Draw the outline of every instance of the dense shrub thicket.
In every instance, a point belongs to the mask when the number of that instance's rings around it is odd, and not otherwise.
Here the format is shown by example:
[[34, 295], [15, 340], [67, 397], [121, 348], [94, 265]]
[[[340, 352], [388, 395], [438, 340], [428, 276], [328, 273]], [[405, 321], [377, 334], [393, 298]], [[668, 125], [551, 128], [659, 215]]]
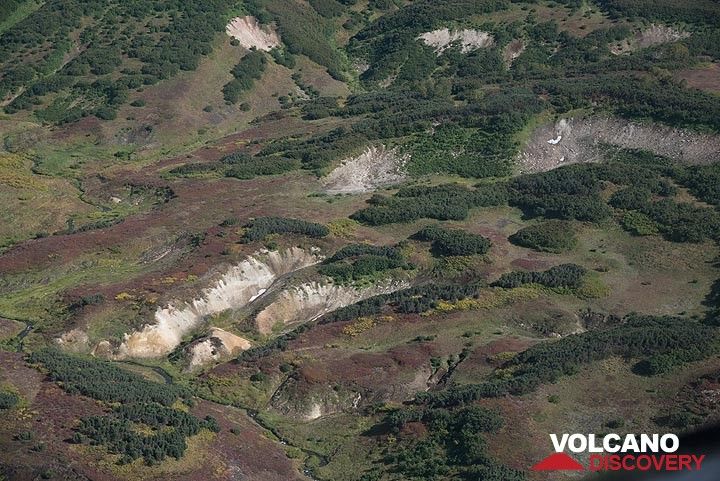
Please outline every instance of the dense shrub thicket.
[[503, 426], [504, 422], [502, 418], [497, 412], [478, 406], [466, 406], [451, 411], [443, 408], [406, 408], [393, 411], [386, 416], [384, 424], [396, 437], [408, 423], [422, 423], [429, 433], [420, 440], [400, 438], [399, 444], [391, 446], [383, 461], [407, 479], [435, 479], [439, 477], [460, 476], [464, 479], [519, 481], [526, 479], [521, 473], [491, 461], [484, 434], [495, 432]]
[[203, 175], [222, 175], [244, 180], [251, 179], [257, 176], [282, 174], [300, 168], [301, 164], [298, 160], [277, 156], [252, 156], [243, 152], [237, 152], [226, 155], [217, 162], [195, 163], [188, 163], [173, 168], [168, 171], [171, 176], [188, 177]]
[[253, 0], [246, 2], [246, 7], [257, 17], [265, 23], [275, 22], [279, 31], [281, 38], [291, 54], [304, 54], [317, 63], [326, 67], [329, 74], [337, 79], [343, 79], [345, 66], [342, 56], [338, 50], [329, 39], [328, 33], [332, 28], [330, 21], [324, 16], [335, 16], [336, 10], [329, 0], [314, 0], [311, 5], [301, 3], [291, 0]]
[[[608, 153], [608, 162], [597, 164], [575, 164], [540, 173], [522, 175], [506, 183], [480, 184], [473, 189], [454, 184], [425, 187], [402, 188], [392, 197], [377, 195], [368, 200], [369, 206], [352, 214], [351, 218], [370, 225], [380, 225], [426, 218], [441, 220], [461, 220], [466, 218], [470, 209], [476, 207], [508, 204], [520, 208], [527, 217], [595, 222], [606, 221], [615, 212], [624, 228], [638, 235], [660, 233], [670, 240], [678, 242], [700, 242], [706, 240], [720, 239], [720, 213], [717, 209], [676, 202], [671, 197], [677, 192], [673, 182], [684, 185], [701, 200], [718, 205], [720, 169], [714, 165], [685, 167], [673, 163], [667, 159], [641, 151], [622, 150]], [[563, 232], [562, 223], [554, 222], [529, 227], [511, 237], [511, 241], [535, 248], [554, 249], [569, 248], [573, 242], [571, 233]], [[609, 182], [619, 187], [606, 202], [602, 194]], [[538, 245], [531, 237], [537, 237], [537, 242], [558, 243], [555, 247]]]
[[573, 165], [542, 173], [521, 176], [510, 182], [511, 193], [509, 199], [511, 205], [521, 208], [530, 216], [541, 216], [550, 218], [573, 219], [588, 221], [599, 221], [611, 215], [611, 210], [600, 197], [601, 186], [598, 178], [592, 170], [582, 165]]
[[513, 288], [532, 283], [539, 284], [552, 288], [577, 288], [581, 286], [586, 273], [586, 269], [575, 264], [563, 264], [553, 267], [545, 271], [514, 271], [504, 274], [496, 281], [491, 285], [504, 288]]
[[349, 244], [336, 251], [334, 255], [327, 259], [324, 263], [328, 264], [333, 263], [344, 259], [357, 257], [367, 255], [371, 255], [391, 258], [394, 259], [403, 259], [402, 251], [396, 246], [379, 246], [368, 244]]
[[453, 0], [438, 2], [431, 0], [421, 0], [407, 5], [395, 11], [380, 17], [358, 33], [351, 41], [350, 50], [356, 56], [367, 58], [370, 63], [370, 68], [362, 74], [362, 80], [374, 82], [383, 80], [394, 74], [401, 78], [418, 79], [428, 72], [427, 67], [434, 67], [435, 60], [433, 51], [415, 40], [420, 33], [430, 31], [446, 22], [465, 19], [472, 15], [492, 12], [508, 8], [510, 4], [507, 0]]
[[299, 168], [300, 164], [297, 160], [274, 156], [252, 156], [240, 153], [236, 153], [224, 157], [220, 160], [224, 167], [224, 175], [228, 177], [232, 177], [240, 179], [250, 179], [260, 175], [276, 175], [285, 173]]
[[716, 206], [720, 206], [720, 163], [714, 163], [714, 164], [702, 166], [694, 166], [688, 167], [678, 173], [677, 180], [688, 188], [693, 195], [702, 201]]
[[574, 230], [569, 222], [554, 220], [550, 220], [526, 227], [519, 230], [508, 238], [514, 244], [536, 250], [557, 253], [570, 250], [574, 248], [577, 242]]
[[628, 118], [649, 119], [675, 126], [716, 131], [720, 131], [720, 98], [698, 90], [691, 90], [670, 81], [662, 82], [650, 79], [639, 79], [633, 76], [624, 75], [601, 75], [580, 80], [561, 79], [538, 82], [535, 89], [537, 93], [551, 95], [551, 101], [556, 108], [562, 111], [578, 108], [591, 107], [592, 102], [600, 101], [614, 109], [617, 114]]
[[711, 0], [599, 0], [599, 4], [611, 14], [616, 17], [626, 16], [631, 18], [654, 19], [672, 23], [678, 22], [699, 23], [708, 23], [720, 25], [720, 17], [717, 10], [717, 4]]
[[243, 93], [249, 90], [253, 87], [255, 81], [261, 78], [266, 66], [267, 60], [265, 54], [261, 51], [254, 50], [247, 53], [231, 71], [234, 78], [223, 87], [223, 93], [226, 101], [232, 103], [237, 103], [240, 99]]
[[105, 446], [110, 452], [122, 455], [120, 463], [128, 463], [141, 457], [150, 465], [160, 462], [168, 456], [180, 459], [186, 450], [186, 438], [205, 428], [219, 432], [217, 421], [211, 417], [201, 420], [182, 410], [170, 407], [180, 400], [190, 404], [192, 400], [189, 391], [175, 385], [160, 384], [149, 381], [138, 375], [122, 369], [106, 361], [82, 358], [63, 353], [55, 349], [47, 348], [28, 355], [28, 362], [41, 364], [48, 372], [48, 376], [70, 394], [81, 394], [103, 402], [117, 405], [109, 415], [82, 418], [72, 440], [76, 443], [88, 442]]
[[275, 217], [257, 217], [244, 226], [245, 231], [243, 237], [243, 242], [251, 242], [261, 240], [271, 234], [298, 234], [316, 238], [326, 237], [329, 233], [329, 229], [323, 225], [298, 219]]
[[170, 407], [178, 399], [190, 399], [191, 395], [186, 389], [175, 385], [163, 385], [146, 380], [139, 376], [105, 361], [86, 359], [65, 354], [55, 349], [45, 349], [31, 353], [28, 359], [32, 363], [38, 363], [48, 370], [48, 375], [51, 380], [60, 383], [64, 390], [72, 394], [81, 394], [105, 402], [134, 403], [156, 403]]
[[358, 149], [365, 144], [366, 138], [360, 134], [354, 133], [343, 127], [339, 127], [329, 132], [299, 139], [284, 139], [273, 142], [262, 149], [258, 155], [264, 157], [279, 156], [301, 162], [303, 168], [317, 171], [329, 166], [332, 161]]
[[[84, 442], [86, 438], [93, 444], [102, 444], [112, 453], [122, 455], [119, 464], [126, 464], [142, 457], [146, 464], [151, 465], [161, 462], [168, 456], [178, 459], [182, 457], [187, 447], [186, 438], [194, 435], [204, 428], [218, 432], [220, 427], [212, 417], [201, 420], [194, 416], [183, 411], [154, 404], [125, 404], [113, 410], [112, 414], [105, 416], [95, 416], [82, 418], [74, 438], [74, 442]], [[149, 428], [152, 434], [142, 434], [134, 427], [139, 425]]]
[[430, 218], [438, 220], [462, 220], [466, 218], [470, 209], [475, 207], [501, 205], [507, 202], [507, 193], [503, 185], [498, 183], [493, 185], [481, 185], [471, 189], [455, 184], [450, 184], [428, 187], [409, 187], [400, 189], [394, 196], [390, 197], [375, 195], [368, 202], [370, 206], [353, 214], [351, 218], [363, 223], [371, 225], [381, 225], [399, 222], [407, 222], [423, 218]]
[[351, 244], [341, 249], [323, 263], [317, 270], [322, 274], [332, 278], [335, 282], [344, 283], [374, 278], [391, 269], [401, 268], [406, 269], [412, 268], [405, 259], [400, 249], [393, 246], [375, 246], [364, 244]]
[[413, 239], [432, 242], [431, 249], [434, 255], [443, 256], [467, 256], [487, 253], [492, 244], [490, 240], [480, 235], [474, 234], [458, 229], [450, 229], [437, 226], [427, 226], [412, 236]]
[[0, 409], [10, 409], [16, 406], [19, 402], [19, 398], [17, 394], [11, 392], [1, 391], [0, 394]]
[[542, 342], [522, 352], [509, 361], [500, 372], [510, 373], [508, 377], [501, 375], [479, 384], [456, 385], [443, 391], [419, 393], [414, 401], [418, 404], [439, 407], [462, 405], [481, 398], [532, 392], [542, 384], [555, 381], [561, 376], [575, 373], [580, 366], [614, 356], [620, 356], [633, 358], [646, 357], [640, 366], [650, 363], [663, 370], [690, 361], [701, 360], [717, 352], [718, 336], [715, 328], [685, 318], [630, 315], [619, 325], [605, 329], [570, 335], [559, 340]]

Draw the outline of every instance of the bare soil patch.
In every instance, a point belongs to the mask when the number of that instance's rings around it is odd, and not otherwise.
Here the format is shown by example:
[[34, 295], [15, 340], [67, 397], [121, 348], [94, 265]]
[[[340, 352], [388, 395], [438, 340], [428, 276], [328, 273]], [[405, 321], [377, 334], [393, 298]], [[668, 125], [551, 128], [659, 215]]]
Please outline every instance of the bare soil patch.
[[421, 34], [417, 38], [422, 41], [427, 45], [434, 48], [436, 53], [439, 55], [445, 50], [454, 45], [460, 46], [461, 52], [466, 53], [481, 48], [491, 47], [494, 43], [494, 37], [489, 33], [473, 29], [451, 30], [446, 28], [439, 29]]
[[380, 187], [396, 184], [406, 180], [407, 175], [403, 168], [410, 156], [398, 154], [397, 149], [389, 149], [381, 145], [376, 147], [371, 146], [358, 156], [346, 159], [323, 180], [325, 191], [332, 194], [347, 193], [359, 193], [370, 192]]
[[617, 43], [610, 48], [611, 52], [616, 55], [622, 55], [637, 50], [667, 43], [671, 43], [690, 36], [689, 32], [684, 32], [672, 27], [663, 25], [653, 24], [646, 29], [638, 32], [632, 37]]
[[714, 93], [720, 93], [720, 64], [716, 63], [712, 63], [703, 68], [681, 70], [676, 73], [674, 77], [685, 81], [687, 86]]
[[245, 16], [243, 17], [237, 17], [231, 20], [226, 27], [226, 33], [238, 40], [243, 47], [249, 49], [254, 47], [259, 50], [268, 51], [275, 47], [280, 45], [280, 39], [277, 33], [273, 29], [260, 25], [257, 19], [252, 16]]
[[605, 150], [602, 146], [607, 144], [623, 148], [647, 150], [688, 164], [705, 164], [713, 162], [720, 152], [720, 137], [659, 125], [646, 125], [610, 117], [564, 118], [553, 124], [547, 124], [535, 130], [525, 148], [518, 158], [521, 172], [536, 172], [549, 170], [567, 164], [583, 162], [595, 162], [601, 160]]

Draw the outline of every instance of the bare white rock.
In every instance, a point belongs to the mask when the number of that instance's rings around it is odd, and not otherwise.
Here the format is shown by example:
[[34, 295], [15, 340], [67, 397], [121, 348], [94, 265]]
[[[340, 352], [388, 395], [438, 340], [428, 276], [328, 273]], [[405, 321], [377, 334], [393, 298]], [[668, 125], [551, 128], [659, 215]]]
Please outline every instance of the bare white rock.
[[226, 33], [240, 42], [240, 45], [248, 49], [255, 47], [257, 50], [268, 51], [280, 45], [280, 39], [277, 33], [271, 28], [260, 25], [256, 18], [252, 16], [246, 16], [242, 17], [237, 17], [231, 20], [226, 27]]

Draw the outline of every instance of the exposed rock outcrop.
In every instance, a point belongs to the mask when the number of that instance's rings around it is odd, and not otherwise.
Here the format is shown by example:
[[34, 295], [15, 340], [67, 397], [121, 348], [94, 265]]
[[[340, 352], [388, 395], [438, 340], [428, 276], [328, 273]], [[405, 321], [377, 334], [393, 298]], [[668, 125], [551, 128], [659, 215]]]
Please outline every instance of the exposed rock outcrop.
[[251, 302], [264, 292], [279, 278], [295, 271], [320, 262], [323, 258], [317, 253], [295, 247], [282, 251], [265, 251], [254, 254], [239, 264], [228, 269], [198, 297], [188, 302], [168, 305], [157, 310], [154, 316], [155, 323], [146, 325], [138, 331], [125, 335], [124, 341], [112, 355], [113, 358], [152, 358], [166, 355], [179, 345], [183, 337], [204, 324], [208, 316], [231, 309], [239, 309]]
[[255, 321], [256, 327], [261, 334], [270, 334], [276, 325], [287, 325], [311, 321], [329, 312], [373, 296], [392, 292], [410, 286], [404, 281], [392, 281], [366, 288], [360, 288], [331, 284], [324, 284], [314, 281], [297, 286], [290, 287], [282, 291], [275, 300], [257, 314]]
[[226, 27], [226, 33], [239, 41], [240, 45], [248, 49], [255, 48], [259, 50], [268, 51], [275, 47], [280, 45], [280, 39], [277, 33], [270, 28], [262, 26], [254, 16], [245, 16], [243, 17], [237, 17], [231, 20]]
[[690, 36], [689, 32], [683, 32], [673, 27], [656, 24], [652, 24], [647, 28], [638, 32], [632, 37], [619, 42], [610, 48], [611, 52], [616, 55], [625, 54], [637, 50], [667, 43], [671, 43]]
[[476, 49], [489, 47], [494, 44], [494, 38], [490, 33], [472, 29], [454, 30], [452, 31], [447, 28], [443, 28], [421, 34], [416, 38], [423, 41], [427, 45], [434, 48], [436, 53], [439, 55], [445, 50], [454, 45], [459, 45], [462, 53], [467, 53]]
[[188, 345], [185, 349], [188, 370], [193, 370], [206, 365], [212, 363], [227, 359], [238, 354], [238, 353], [251, 347], [251, 343], [246, 339], [219, 328], [213, 327], [208, 335], [196, 340]]
[[409, 159], [409, 155], [402, 155], [395, 149], [388, 149], [383, 145], [376, 147], [370, 146], [361, 155], [344, 160], [341, 165], [334, 169], [323, 181], [326, 192], [333, 194], [342, 193], [359, 193], [370, 192], [378, 188], [399, 183], [407, 179], [407, 174], [404, 170], [405, 165]]
[[704, 164], [712, 162], [720, 156], [720, 136], [699, 133], [657, 124], [641, 124], [618, 118], [609, 117], [564, 118], [553, 124], [546, 124], [536, 129], [522, 152], [518, 155], [518, 163], [522, 172], [536, 172], [548, 170], [567, 164], [581, 162], [594, 162], [602, 159], [608, 145], [625, 148], [646, 150], [687, 164]]

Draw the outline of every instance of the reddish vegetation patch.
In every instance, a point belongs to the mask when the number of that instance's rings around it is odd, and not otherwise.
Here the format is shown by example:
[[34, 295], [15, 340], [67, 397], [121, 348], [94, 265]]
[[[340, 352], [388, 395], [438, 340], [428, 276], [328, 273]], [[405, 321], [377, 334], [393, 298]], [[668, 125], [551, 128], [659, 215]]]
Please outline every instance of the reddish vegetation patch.
[[22, 325], [15, 321], [7, 319], [0, 318], [0, 339], [5, 339], [10, 338], [14, 336], [22, 329]]
[[100, 138], [102, 135], [102, 131], [101, 120], [94, 116], [87, 116], [77, 121], [54, 128], [53, 129], [51, 137], [53, 141], [61, 141], [75, 138], [88, 137]]
[[492, 341], [480, 347], [474, 351], [472, 357], [485, 357], [485, 358], [496, 355], [503, 352], [518, 352], [528, 349], [535, 341], [528, 339], [523, 339], [515, 337], [506, 337]]
[[[229, 153], [244, 150], [252, 154], [258, 153], [262, 146], [259, 142], [265, 141], [278, 137], [279, 132], [283, 135], [312, 134], [324, 130], [317, 125], [310, 126], [305, 122], [295, 117], [282, 117], [275, 120], [271, 120], [237, 133], [226, 136], [210, 145], [202, 147], [189, 154], [165, 159], [144, 168], [142, 172], [146, 174], [152, 174], [169, 167], [190, 162], [207, 162], [216, 161]], [[253, 145], [248, 144], [253, 141]]]
[[[538, 410], [533, 400], [526, 398], [505, 397], [497, 399], [487, 399], [480, 402], [483, 406], [500, 412], [504, 420], [504, 425], [498, 433], [487, 435], [487, 445], [490, 456], [509, 467], [527, 472], [530, 479], [544, 480], [557, 478], [548, 477], [548, 473], [531, 473], [529, 468], [553, 452], [552, 445], [548, 433], [538, 432], [531, 415]], [[512, 445], [512, 449], [507, 448]]]
[[499, 362], [493, 360], [493, 357], [501, 353], [508, 352], [520, 352], [526, 349], [533, 344], [533, 340], [514, 337], [504, 337], [478, 347], [461, 363], [457, 369], [457, 374], [462, 377], [476, 380], [490, 374], [494, 368], [498, 366]]
[[549, 264], [545, 260], [541, 259], [523, 258], [512, 260], [511, 265], [516, 268], [532, 271], [547, 269]]
[[[55, 384], [47, 381], [42, 373], [26, 365], [21, 354], [0, 352], [0, 363], [4, 368], [0, 374], [3, 381], [14, 387], [28, 407], [0, 414], [0, 459], [13, 480], [40, 479], [39, 474], [48, 470], [56, 473], [74, 473], [66, 479], [85, 479], [82, 475], [77, 474], [78, 467], [84, 464], [66, 441], [72, 434], [76, 420], [83, 416], [102, 414], [103, 410], [95, 401], [81, 396], [70, 396]], [[96, 476], [82, 468], [83, 472], [95, 480], [111, 480], [111, 478]], [[23, 432], [32, 433], [29, 440], [16, 439], [16, 435]]]
[[[149, 212], [132, 216], [120, 223], [107, 228], [66, 235], [56, 235], [23, 243], [0, 256], [0, 272], [10, 273], [68, 263], [81, 255], [111, 248], [125, 249], [132, 248], [127, 239], [145, 240], [155, 242], [167, 242], [190, 233], [197, 233], [216, 225], [226, 218], [236, 216], [242, 223], [255, 216], [273, 215], [308, 218], [307, 209], [302, 205], [287, 205], [283, 196], [276, 193], [287, 191], [288, 178], [260, 178], [242, 182], [232, 179], [180, 181], [171, 185], [177, 197]], [[211, 237], [206, 237], [207, 243], [214, 250], [201, 253], [204, 258], [215, 257], [221, 253], [227, 241]], [[325, 222], [334, 218], [333, 212], [312, 212], [322, 216], [315, 221]], [[138, 179], [132, 176], [125, 176], [115, 182], [131, 182]], [[214, 262], [205, 262], [212, 265], [218, 262], [216, 258]]]
[[679, 392], [677, 396], [677, 401], [684, 409], [709, 421], [717, 421], [720, 416], [720, 371], [715, 371], [685, 385]]
[[[210, 415], [217, 419], [221, 429], [211, 444], [208, 462], [204, 462], [204, 468], [187, 479], [208, 480], [242, 479], [262, 481], [286, 481], [301, 479], [291, 460], [287, 457], [281, 447], [267, 438], [261, 429], [250, 420], [242, 410], [228, 406], [224, 406], [200, 400], [192, 410], [193, 414], [201, 418]], [[211, 470], [214, 463], [211, 458], [216, 458], [225, 469], [217, 471]]]
[[681, 70], [676, 73], [676, 78], [685, 80], [688, 86], [691, 87], [711, 92], [720, 92], [720, 64], [714, 63], [705, 68]]
[[428, 430], [424, 424], [420, 422], [409, 422], [404, 424], [400, 432], [401, 436], [406, 437], [410, 437], [416, 439], [422, 439], [428, 434]]
[[40, 384], [44, 377], [39, 371], [30, 368], [25, 365], [22, 354], [0, 351], [0, 365], [4, 366], [0, 373], [0, 379], [10, 384], [15, 387], [21, 396], [29, 402], [32, 402], [38, 391]]
[[322, 390], [334, 386], [342, 386], [342, 391], [348, 390], [362, 393], [362, 403], [387, 402], [403, 402], [417, 392], [427, 388], [427, 381], [431, 374], [429, 360], [434, 354], [433, 343], [418, 343], [396, 347], [384, 352], [362, 352], [346, 353], [335, 350], [322, 350], [314, 351], [310, 360], [303, 361], [292, 383], [286, 386], [289, 396], [296, 400], [302, 399], [305, 395], [318, 389]]

